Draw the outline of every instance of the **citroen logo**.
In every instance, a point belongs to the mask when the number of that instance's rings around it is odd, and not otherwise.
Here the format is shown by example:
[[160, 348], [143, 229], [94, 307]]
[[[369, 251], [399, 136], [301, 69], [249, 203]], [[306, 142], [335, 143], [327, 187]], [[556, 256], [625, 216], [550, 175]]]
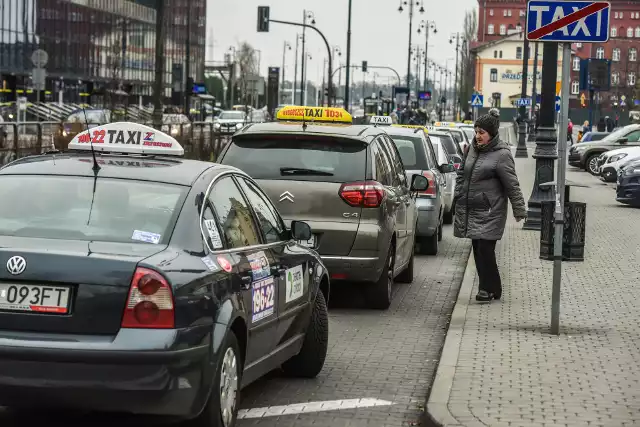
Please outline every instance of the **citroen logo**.
[[291, 202], [292, 203], [294, 203], [294, 196], [288, 191], [286, 191], [280, 195], [280, 197], [279, 201], [282, 202], [285, 200], [287, 200]]
[[6, 266], [9, 273], [13, 275], [18, 275], [24, 272], [27, 264], [25, 258], [18, 256], [12, 256], [7, 262]]

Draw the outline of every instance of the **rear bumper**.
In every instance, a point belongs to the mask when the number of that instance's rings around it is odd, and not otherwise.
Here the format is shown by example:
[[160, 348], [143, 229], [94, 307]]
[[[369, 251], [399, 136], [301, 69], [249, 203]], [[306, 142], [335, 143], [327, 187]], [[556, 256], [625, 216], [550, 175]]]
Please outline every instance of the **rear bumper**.
[[440, 210], [437, 204], [437, 199], [417, 198], [416, 201], [416, 205], [418, 210], [418, 214], [416, 235], [419, 237], [429, 237], [434, 235], [438, 231], [440, 216]]
[[377, 280], [382, 272], [385, 260], [378, 257], [360, 257], [338, 256], [321, 256], [323, 262], [330, 274], [332, 282], [338, 280], [343, 280], [365, 282], [372, 282]]
[[[0, 404], [6, 406], [25, 406], [26, 402], [39, 406], [95, 411], [116, 412], [183, 417], [194, 416], [202, 407], [202, 380], [209, 365], [210, 356], [209, 345], [204, 344], [179, 350], [135, 348], [128, 350], [103, 350], [94, 345], [74, 346], [64, 345], [56, 346], [59, 342], [40, 341], [37, 346], [6, 345], [7, 339], [0, 339]], [[142, 343], [146, 334], [159, 331], [139, 331], [139, 335]], [[161, 331], [173, 333], [177, 331]]]
[[568, 159], [569, 166], [570, 165], [575, 167], [584, 168], [585, 166], [584, 161], [580, 153], [570, 153]]
[[[622, 180], [619, 177], [618, 184], [616, 188], [616, 201], [623, 204], [635, 206], [640, 206], [640, 183], [637, 183], [638, 179], [630, 178], [632, 179], [627, 178]], [[620, 181], [624, 181], [621, 184]], [[628, 182], [632, 180], [632, 182]]]

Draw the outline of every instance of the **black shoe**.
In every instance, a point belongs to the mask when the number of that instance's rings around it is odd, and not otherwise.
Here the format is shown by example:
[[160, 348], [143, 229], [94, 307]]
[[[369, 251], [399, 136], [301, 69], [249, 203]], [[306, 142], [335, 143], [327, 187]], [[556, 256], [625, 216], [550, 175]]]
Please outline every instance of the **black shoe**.
[[491, 302], [495, 295], [484, 290], [480, 290], [476, 296], [476, 301], [481, 302]]
[[497, 293], [496, 292], [493, 296], [493, 299], [498, 300], [502, 299], [501, 298], [501, 292]]

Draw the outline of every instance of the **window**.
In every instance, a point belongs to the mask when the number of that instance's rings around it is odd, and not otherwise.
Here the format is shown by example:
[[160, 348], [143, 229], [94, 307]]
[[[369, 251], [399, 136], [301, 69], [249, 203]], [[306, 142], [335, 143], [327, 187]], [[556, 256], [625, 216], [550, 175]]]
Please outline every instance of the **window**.
[[510, 10], [508, 10], [508, 16], [511, 17], [512, 15], [512, 11]]
[[580, 49], [581, 47], [582, 49], [583, 44], [581, 42], [577, 42], [579, 43], [576, 43], [576, 48]]
[[571, 92], [573, 95], [577, 95], [579, 92], [579, 81], [572, 81], [571, 88]]
[[624, 12], [620, 12], [620, 19], [624, 19]]
[[632, 29], [631, 27], [627, 29], [627, 36], [628, 38], [632, 38], [634, 34], [634, 32], [633, 27]]
[[494, 16], [494, 10], [492, 9], [489, 10], [489, 15], [492, 16]]
[[502, 59], [503, 57], [503, 52], [501, 49], [499, 52], [499, 58]]
[[635, 62], [636, 60], [637, 62], [637, 49], [635, 48], [630, 48], [629, 51], [629, 61]]
[[428, 155], [425, 152], [425, 148], [422, 139], [418, 136], [396, 135], [395, 136], [392, 131], [390, 136], [397, 148], [405, 170], [428, 169], [429, 167], [427, 160]]
[[256, 245], [260, 244], [257, 232], [251, 212], [247, 204], [240, 191], [231, 177], [224, 177], [215, 184], [210, 193], [209, 198], [213, 205], [216, 212], [225, 238], [230, 248], [238, 248]]
[[618, 19], [619, 17], [619, 13], [617, 12], [615, 12], [615, 19]]
[[391, 168], [393, 181], [393, 185], [396, 186], [403, 184], [406, 184], [406, 177], [404, 173], [404, 168], [402, 160], [395, 145], [390, 137], [386, 136], [381, 137], [382, 146], [389, 158], [391, 162]]
[[635, 86], [636, 84], [636, 76], [635, 72], [630, 72], [628, 75], [628, 82], [629, 86]]
[[494, 26], [493, 24], [489, 24], [487, 30], [488, 34], [494, 34]]
[[638, 38], [640, 38], [640, 27], [637, 27], [635, 31], [635, 36]]
[[500, 24], [500, 35], [505, 35], [506, 33], [506, 25], [502, 24], [501, 26]]
[[381, 143], [378, 139], [378, 141], [372, 145], [372, 150], [376, 172], [376, 180], [385, 186], [391, 186], [393, 181], [391, 175], [392, 174], [391, 169], [390, 161], [387, 156], [384, 152], [381, 147]]
[[494, 68], [490, 70], [490, 81], [493, 82], [497, 82], [498, 80], [498, 70]]
[[628, 139], [628, 142], [639, 142], [640, 140], [640, 131], [634, 131], [629, 134], [625, 137]]
[[522, 47], [517, 47], [516, 50], [516, 59], [522, 59], [522, 54], [523, 50]]
[[620, 77], [619, 72], [616, 71], [611, 74], [611, 84], [615, 86], [619, 85], [620, 81]]
[[498, 56], [498, 52], [496, 49], [494, 52], [494, 58], [497, 58]]
[[521, 17], [522, 17], [526, 16], [526, 12], [524, 10], [520, 10], [519, 15]]
[[617, 37], [618, 33], [618, 31], [616, 27], [611, 27], [611, 37]]
[[605, 51], [603, 47], [598, 47], [596, 51], [596, 58], [599, 59], [604, 59], [604, 57]]
[[616, 62], [620, 61], [621, 52], [619, 48], [614, 48], [612, 52], [612, 60]]
[[579, 57], [575, 56], [573, 59], [573, 70], [575, 71], [579, 71], [580, 69], [580, 63], [581, 61]]
[[506, 17], [507, 15], [507, 10], [505, 10], [507, 9], [503, 10], [503, 16]]
[[286, 240], [286, 236], [285, 229], [281, 220], [274, 207], [271, 203], [253, 183], [243, 178], [237, 178], [241, 187], [254, 210], [260, 227], [261, 228], [267, 244], [274, 243]]

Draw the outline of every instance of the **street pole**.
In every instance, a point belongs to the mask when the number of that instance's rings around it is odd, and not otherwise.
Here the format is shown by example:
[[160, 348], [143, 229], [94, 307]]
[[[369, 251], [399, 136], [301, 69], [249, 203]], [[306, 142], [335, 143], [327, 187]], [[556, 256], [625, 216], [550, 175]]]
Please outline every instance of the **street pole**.
[[286, 40], [284, 43], [283, 51], [282, 70], [282, 83], [281, 96], [280, 103], [284, 103], [285, 77], [285, 59], [286, 51], [288, 44]]
[[571, 79], [570, 80], [571, 64], [571, 43], [563, 43], [563, 50], [562, 75], [561, 105], [559, 129], [558, 150], [558, 168], [556, 188], [555, 226], [554, 239], [554, 250], [551, 315], [551, 333], [558, 336], [560, 332], [560, 302], [561, 294], [562, 254], [564, 223], [565, 195], [565, 185], [567, 161], [567, 150], [568, 128], [569, 98]]
[[299, 45], [300, 35], [296, 33], [296, 47], [295, 51], [294, 70], [293, 90], [292, 97], [292, 104], [296, 104], [297, 81], [298, 61], [298, 55]]
[[165, 52], [165, 33], [164, 28], [165, 0], [158, 0], [157, 4], [155, 33], [155, 64], [154, 97], [153, 95], [154, 103], [153, 122], [157, 129], [161, 129], [163, 122], [163, 106], [164, 84]]
[[428, 90], [428, 83], [427, 79], [428, 69], [427, 63], [428, 65], [428, 55], [429, 33], [429, 29], [430, 21], [427, 20], [425, 26], [426, 35], [425, 52], [425, 61], [424, 66], [425, 64], [424, 75], [424, 91]]
[[[414, 2], [413, 0], [409, 0], [409, 35], [408, 50], [407, 71], [406, 84], [407, 88], [410, 88], [411, 62], [411, 58], [412, 28], [413, 16]], [[409, 104], [409, 98], [406, 103]]]
[[453, 89], [454, 91], [452, 107], [453, 111], [453, 121], [457, 120], [456, 119], [457, 105], [457, 92], [458, 70], [458, 64], [459, 48], [459, 44], [460, 36], [458, 32], [456, 35], [456, 59], [455, 78], [453, 84]]
[[347, 31], [346, 64], [345, 82], [344, 101], [344, 109], [350, 112], [350, 75], [351, 47], [351, 34], [352, 12], [352, 0], [349, 0], [348, 5], [348, 27]]
[[185, 87], [184, 85], [185, 101], [184, 114], [190, 117], [191, 105], [191, 93], [193, 89], [189, 84], [190, 81], [191, 67], [191, 15], [192, 15], [190, 7], [187, 7], [186, 45], [185, 52]]
[[[526, 116], [526, 105], [520, 105], [519, 112], [520, 119], [518, 129], [518, 143], [515, 155], [516, 158], [528, 158], [528, 154], [526, 144], [527, 131]], [[527, 96], [528, 71], [529, 59], [529, 41], [524, 32], [520, 33], [524, 36], [522, 83], [521, 99], [524, 100]]]
[[304, 105], [305, 81], [305, 67], [306, 59], [305, 55], [306, 33], [306, 27], [307, 15], [306, 10], [303, 10], [303, 21], [302, 44], [302, 53], [301, 76], [301, 88], [300, 101], [300, 105]]
[[[537, 75], [538, 65], [539, 43], [535, 42], [534, 62], [533, 71], [533, 77], [532, 100], [532, 112], [536, 112], [537, 102]], [[528, 142], [535, 142], [536, 133], [535, 128], [536, 124], [535, 119], [535, 115], [532, 114], [533, 123], [531, 125], [529, 131]]]
[[541, 188], [539, 184], [553, 182], [555, 174], [555, 161], [558, 157], [557, 148], [557, 133], [555, 125], [555, 97], [557, 76], [558, 50], [558, 42], [545, 42], [543, 46], [543, 62], [540, 117], [540, 124], [536, 138], [536, 148], [532, 156], [536, 161], [534, 180], [532, 191], [528, 201], [527, 216], [523, 228], [529, 230], [541, 230], [541, 202], [546, 201], [555, 201], [553, 189], [547, 187]]

